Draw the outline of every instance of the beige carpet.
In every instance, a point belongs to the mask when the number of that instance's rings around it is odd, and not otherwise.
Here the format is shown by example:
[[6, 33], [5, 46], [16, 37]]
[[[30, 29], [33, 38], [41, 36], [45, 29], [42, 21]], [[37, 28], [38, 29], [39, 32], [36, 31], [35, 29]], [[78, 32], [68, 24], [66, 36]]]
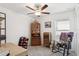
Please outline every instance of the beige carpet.
[[[29, 46], [28, 49], [28, 55], [31, 56], [62, 56], [62, 54], [58, 52], [56, 53], [51, 52], [51, 49], [46, 47], [38, 46]], [[74, 52], [71, 52], [70, 56], [76, 56]]]

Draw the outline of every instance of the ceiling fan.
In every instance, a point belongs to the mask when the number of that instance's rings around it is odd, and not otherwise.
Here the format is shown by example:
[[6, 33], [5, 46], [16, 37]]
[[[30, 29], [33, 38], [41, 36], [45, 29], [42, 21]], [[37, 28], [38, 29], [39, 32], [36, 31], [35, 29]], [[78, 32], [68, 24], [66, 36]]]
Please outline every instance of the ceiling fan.
[[38, 16], [40, 16], [42, 14], [50, 14], [50, 12], [44, 12], [43, 10], [47, 8], [48, 6], [49, 5], [45, 4], [43, 6], [40, 4], [35, 4], [35, 7], [36, 9], [33, 8], [28, 6], [24, 6], [31, 10], [35, 12], [27, 13], [28, 14], [34, 14]]

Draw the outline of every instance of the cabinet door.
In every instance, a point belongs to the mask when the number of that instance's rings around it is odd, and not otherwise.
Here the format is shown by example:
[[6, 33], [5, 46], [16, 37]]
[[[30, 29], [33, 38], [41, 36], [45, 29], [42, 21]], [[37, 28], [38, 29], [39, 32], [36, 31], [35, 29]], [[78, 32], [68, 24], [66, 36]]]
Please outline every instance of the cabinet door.
[[49, 46], [49, 42], [50, 44], [49, 39], [49, 32], [44, 32], [43, 35], [43, 45], [45, 46]]
[[32, 38], [32, 46], [37, 46], [41, 45], [41, 40], [38, 38]]

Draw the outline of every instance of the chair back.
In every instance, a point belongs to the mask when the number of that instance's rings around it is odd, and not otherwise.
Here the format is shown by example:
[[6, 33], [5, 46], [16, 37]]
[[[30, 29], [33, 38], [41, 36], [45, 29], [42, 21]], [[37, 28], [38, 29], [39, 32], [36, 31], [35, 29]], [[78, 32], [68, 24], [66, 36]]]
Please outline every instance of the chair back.
[[70, 39], [70, 41], [72, 41], [74, 34], [73, 32], [69, 32], [68, 35], [68, 36]]
[[27, 49], [28, 39], [25, 37], [20, 37], [18, 45], [26, 49]]
[[68, 36], [66, 32], [62, 32], [60, 36], [60, 40], [66, 42], [68, 38]]

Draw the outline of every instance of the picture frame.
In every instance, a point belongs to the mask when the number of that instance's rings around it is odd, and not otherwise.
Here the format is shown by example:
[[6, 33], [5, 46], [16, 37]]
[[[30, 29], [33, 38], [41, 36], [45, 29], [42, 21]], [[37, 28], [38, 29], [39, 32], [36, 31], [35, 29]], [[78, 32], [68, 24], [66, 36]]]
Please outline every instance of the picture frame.
[[51, 28], [51, 21], [47, 21], [46, 23], [45, 21], [45, 28]]

